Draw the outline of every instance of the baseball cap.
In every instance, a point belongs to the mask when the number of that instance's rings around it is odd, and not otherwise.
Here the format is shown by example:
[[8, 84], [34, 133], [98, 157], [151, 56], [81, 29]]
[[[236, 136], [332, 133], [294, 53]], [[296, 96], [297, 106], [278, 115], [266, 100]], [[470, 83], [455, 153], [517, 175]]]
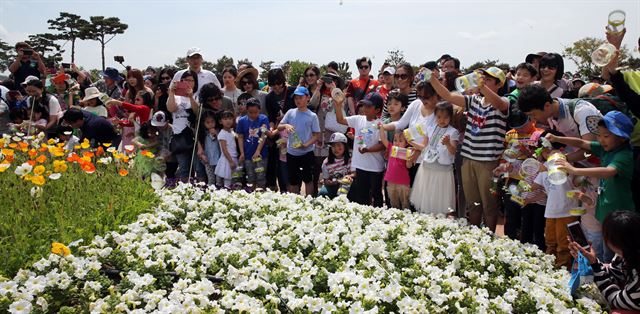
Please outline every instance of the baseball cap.
[[309, 92], [307, 88], [302, 86], [298, 86], [295, 90], [293, 94], [294, 95], [302, 96], [307, 95], [309, 95]]
[[615, 110], [607, 113], [603, 118], [605, 125], [609, 131], [617, 136], [627, 139], [630, 139], [631, 134], [633, 131], [634, 125], [630, 117], [619, 111]]
[[31, 75], [25, 78], [24, 82], [21, 83], [22, 86], [24, 86], [31, 82], [32, 81], [37, 80], [41, 80], [38, 77]]
[[347, 143], [347, 138], [344, 134], [337, 132], [335, 132], [330, 136], [329, 143], [339, 143], [339, 142], [343, 143]]
[[389, 67], [384, 68], [383, 73], [382, 71], [383, 75], [385, 73], [389, 73], [387, 74], [393, 75], [395, 74], [395, 70], [394, 68], [389, 66]]
[[363, 105], [370, 105], [375, 107], [376, 108], [382, 108], [384, 101], [382, 97], [379, 93], [375, 92], [371, 92], [366, 95], [364, 99], [360, 100], [359, 103]]
[[188, 49], [187, 53], [187, 57], [190, 57], [197, 54], [202, 56], [202, 53], [200, 48], [196, 47], [191, 47], [193, 48]]
[[537, 53], [531, 53], [526, 56], [525, 61], [527, 63], [528, 63], [532, 64], [534, 59], [543, 57], [546, 53], [547, 52], [539, 52]]
[[580, 88], [578, 92], [578, 96], [579, 98], [590, 97], [595, 97], [606, 93], [612, 90], [613, 88], [612, 86], [608, 85], [601, 85], [597, 83], [589, 83], [584, 85]]
[[167, 123], [165, 112], [159, 111], [155, 113], [154, 114], [151, 120], [151, 124], [152, 126], [161, 127], [165, 126]]
[[504, 84], [506, 80], [506, 77], [503, 71], [500, 69], [496, 67], [490, 67], [490, 68], [482, 70], [482, 72], [490, 76], [499, 80], [501, 85], [505, 85]]

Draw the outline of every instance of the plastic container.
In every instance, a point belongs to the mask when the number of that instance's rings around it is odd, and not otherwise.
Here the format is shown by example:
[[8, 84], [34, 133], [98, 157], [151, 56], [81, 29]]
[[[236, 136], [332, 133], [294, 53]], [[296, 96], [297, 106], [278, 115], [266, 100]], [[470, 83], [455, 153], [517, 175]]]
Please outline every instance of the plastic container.
[[421, 143], [423, 142], [426, 135], [423, 124], [419, 124], [412, 126], [404, 130], [403, 133], [407, 141], [408, 142], [415, 141], [413, 142]]
[[555, 185], [559, 185], [564, 184], [567, 180], [567, 173], [560, 169], [560, 166], [555, 164], [556, 161], [561, 159], [566, 161], [566, 156], [562, 154], [558, 153], [553, 153], [547, 160], [549, 166], [548, 169], [548, 178], [549, 182]]
[[475, 71], [470, 73], [463, 76], [461, 76], [455, 79], [455, 86], [457, 91], [461, 93], [463, 93], [467, 90], [471, 88], [476, 87], [478, 86], [478, 82], [479, 74]]
[[338, 190], [338, 195], [347, 195], [350, 189], [351, 185], [352, 182], [349, 180], [345, 178], [344, 178], [339, 181], [340, 183], [340, 187]]
[[430, 69], [426, 68], [422, 68], [418, 73], [416, 76], [416, 82], [422, 82], [429, 81], [430, 78], [432, 74], [432, 72]]
[[572, 216], [581, 216], [585, 214], [586, 214], [586, 210], [584, 207], [580, 206], [579, 207], [575, 207], [570, 209], [569, 212]]
[[521, 165], [520, 174], [524, 177], [528, 177], [536, 175], [539, 171], [541, 164], [539, 161], [533, 158], [528, 158], [523, 161]]
[[610, 12], [608, 18], [608, 27], [607, 25], [608, 30], [614, 33], [619, 33], [623, 31], [625, 27], [626, 14], [625, 11], [621, 10], [613, 10], [615, 11]]
[[410, 147], [404, 148], [396, 146], [392, 146], [391, 152], [391, 156], [400, 159], [404, 160], [408, 160], [413, 152], [413, 151]]
[[609, 43], [605, 43], [600, 45], [596, 50], [592, 52], [591, 57], [592, 62], [599, 67], [603, 67], [607, 65], [612, 59], [616, 51], [616, 47]]
[[338, 88], [334, 88], [331, 92], [331, 95], [332, 99], [336, 101], [337, 103], [341, 103], [345, 100], [345, 96], [342, 90]]
[[297, 133], [293, 132], [291, 138], [291, 147], [296, 149], [302, 147], [302, 142], [300, 138]]

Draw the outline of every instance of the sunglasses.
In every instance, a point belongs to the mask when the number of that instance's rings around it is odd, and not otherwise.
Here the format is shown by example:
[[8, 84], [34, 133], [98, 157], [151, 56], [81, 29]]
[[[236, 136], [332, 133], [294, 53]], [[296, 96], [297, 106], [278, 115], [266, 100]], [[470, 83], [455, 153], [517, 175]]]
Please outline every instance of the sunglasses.
[[285, 83], [281, 81], [277, 81], [275, 82], [274, 82], [268, 85], [271, 86], [282, 85]]
[[252, 85], [252, 82], [251, 81], [247, 81], [243, 80], [242, 83], [244, 85]]
[[544, 65], [540, 65], [540, 69], [547, 68], [552, 70], [557, 69], [557, 66], [553, 65], [546, 64]]
[[171, 77], [166, 76], [162, 76], [161, 79], [163, 81], [171, 80]]
[[305, 77], [314, 77], [317, 75], [314, 73], [309, 73], [311, 74], [306, 74]]
[[211, 102], [216, 101], [222, 99], [222, 97], [211, 97], [209, 98], [208, 98], [204, 101], [208, 103]]
[[364, 70], [369, 69], [369, 66], [367, 65], [361, 65], [359, 66], [358, 67], [358, 68]]
[[408, 76], [410, 75], [404, 74], [396, 74], [393, 76], [397, 79], [405, 80], [410, 77]]

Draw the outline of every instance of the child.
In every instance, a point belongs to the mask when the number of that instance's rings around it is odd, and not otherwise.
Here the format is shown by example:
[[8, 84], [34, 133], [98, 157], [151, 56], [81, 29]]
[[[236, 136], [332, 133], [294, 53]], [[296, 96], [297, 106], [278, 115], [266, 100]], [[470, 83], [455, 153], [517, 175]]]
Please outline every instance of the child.
[[218, 186], [223, 186], [228, 189], [232, 188], [232, 175], [238, 166], [238, 159], [236, 139], [236, 135], [233, 129], [235, 118], [233, 113], [229, 111], [224, 111], [221, 115], [222, 130], [218, 133], [218, 140], [221, 152], [224, 158], [220, 158], [216, 166], [215, 173]]
[[198, 136], [198, 155], [203, 164], [204, 164], [208, 180], [208, 185], [216, 185], [216, 179], [215, 170], [221, 155], [218, 139], [218, 127], [215, 114], [211, 111], [207, 110], [203, 112], [202, 123], [202, 127]]
[[[405, 153], [405, 158], [400, 158], [392, 154], [394, 146], [404, 149], [407, 149], [408, 144], [402, 132], [395, 132], [393, 136], [393, 142], [389, 142], [388, 137], [384, 129], [383, 124], [379, 124], [380, 140], [387, 150], [386, 154], [388, 162], [384, 178], [388, 195], [390, 206], [399, 209], [409, 209], [410, 182], [409, 173], [407, 166], [406, 157], [410, 155], [409, 153]], [[392, 113], [392, 106], [389, 106], [389, 112]]]
[[383, 206], [382, 189], [382, 184], [385, 164], [383, 151], [385, 147], [380, 141], [378, 126], [382, 122], [377, 118], [381, 111], [383, 104], [382, 96], [375, 91], [366, 95], [358, 104], [364, 115], [359, 115], [344, 117], [343, 109], [343, 103], [336, 103], [336, 117], [338, 123], [346, 125], [355, 129], [355, 138], [353, 152], [352, 164], [351, 168], [356, 170], [355, 178], [348, 193], [348, 199], [363, 205], [372, 205], [378, 207]]
[[238, 108], [238, 114], [237, 118], [238, 120], [245, 115], [246, 115], [246, 104], [249, 99], [253, 98], [252, 94], [247, 93], [243, 93], [238, 96], [237, 100]]
[[243, 144], [239, 146], [240, 152], [239, 162], [244, 165], [247, 177], [247, 183], [255, 189], [264, 189], [266, 185], [267, 150], [266, 143], [266, 136], [270, 134], [268, 128], [269, 122], [267, 116], [260, 113], [260, 101], [254, 98], [252, 98], [246, 101], [246, 110], [247, 114], [239, 119], [236, 129], [238, 137], [238, 142]]
[[434, 111], [436, 123], [427, 128], [425, 141], [421, 148], [422, 154], [419, 158], [423, 159], [417, 174], [410, 197], [411, 202], [420, 213], [445, 214], [455, 208], [455, 191], [453, 167], [459, 135], [458, 131], [450, 125], [453, 114], [453, 105], [448, 102], [438, 102]]
[[81, 103], [84, 107], [82, 109], [89, 112], [93, 113], [95, 115], [100, 116], [106, 118], [108, 117], [108, 113], [107, 109], [101, 99], [104, 97], [104, 94], [100, 93], [96, 87], [90, 87], [84, 90], [86, 95], [83, 99]]
[[278, 160], [277, 169], [278, 185], [279, 191], [283, 193], [289, 191], [289, 182], [287, 160], [287, 147], [288, 139], [289, 135], [287, 131], [279, 131], [276, 129], [272, 132], [279, 135], [279, 138], [276, 143], [278, 150]]
[[28, 123], [26, 132], [33, 134], [42, 131], [46, 128], [48, 122], [49, 116], [49, 112], [48, 108], [43, 105], [39, 104], [35, 104], [32, 110], [30, 118], [30, 123]]
[[72, 152], [75, 148], [76, 145], [79, 145], [80, 141], [78, 137], [73, 134], [73, 128], [67, 125], [59, 125], [56, 130], [57, 132], [57, 136], [60, 140], [60, 142], [65, 143], [64, 148], [67, 152]]
[[[635, 206], [633, 201], [631, 187], [631, 178], [633, 170], [633, 157], [629, 141], [634, 125], [629, 117], [618, 111], [610, 111], [597, 123], [597, 141], [587, 141], [579, 138], [559, 137], [547, 134], [549, 141], [562, 143], [589, 151], [601, 159], [601, 167], [587, 168], [577, 168], [566, 162], [562, 161], [558, 162], [568, 174], [592, 177], [600, 179], [596, 209], [596, 218], [603, 223], [605, 215], [617, 210], [633, 210]], [[604, 249], [604, 262], [610, 261], [613, 255], [610, 249], [605, 244]]]
[[350, 174], [350, 158], [348, 149], [346, 136], [341, 133], [337, 132], [332, 134], [329, 140], [330, 145], [329, 156], [322, 162], [323, 185], [319, 192], [319, 196], [326, 196], [330, 198], [336, 197], [340, 186], [340, 180]]
[[287, 145], [287, 167], [289, 178], [289, 192], [299, 194], [301, 182], [305, 182], [305, 191], [310, 194], [313, 189], [312, 179], [314, 170], [315, 158], [314, 151], [316, 142], [320, 135], [320, 131], [319, 121], [316, 114], [308, 109], [309, 98], [309, 92], [306, 87], [298, 86], [293, 94], [293, 97], [297, 108], [288, 110], [278, 126], [278, 130], [282, 131], [286, 130], [289, 134]]
[[[555, 266], [559, 268], [563, 266], [570, 270], [571, 262], [571, 257], [568, 247], [569, 243], [567, 240], [568, 233], [567, 228], [567, 224], [575, 221], [579, 218], [570, 214], [570, 210], [577, 206], [577, 200], [567, 197], [566, 193], [574, 189], [572, 180], [568, 179], [564, 183], [557, 185], [550, 182], [547, 169], [549, 169], [554, 161], [547, 161], [543, 170], [536, 177], [531, 187], [532, 191], [539, 190], [544, 190], [547, 196], [547, 200], [545, 208], [545, 237], [546, 253], [556, 257]], [[560, 146], [554, 146], [554, 149], [542, 148], [541, 156], [546, 160], [553, 154], [565, 154], [558, 148], [564, 148]]]
[[153, 173], [161, 175], [163, 174], [166, 168], [164, 160], [159, 154], [160, 152], [159, 148], [161, 144], [158, 137], [158, 129], [149, 122], [145, 122], [140, 128], [137, 137], [132, 142], [134, 146], [139, 150], [134, 160], [134, 165], [133, 170], [136, 175], [142, 178], [148, 178]]

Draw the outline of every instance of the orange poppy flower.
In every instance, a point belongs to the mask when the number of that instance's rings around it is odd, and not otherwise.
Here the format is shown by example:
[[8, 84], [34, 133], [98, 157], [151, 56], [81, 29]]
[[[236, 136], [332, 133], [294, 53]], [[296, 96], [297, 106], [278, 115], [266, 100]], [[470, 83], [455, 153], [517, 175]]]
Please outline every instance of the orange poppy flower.
[[129, 172], [125, 169], [120, 169], [119, 171], [119, 175], [125, 177], [123, 176], [127, 176]]
[[90, 162], [86, 162], [81, 165], [82, 170], [89, 174], [90, 174], [94, 173], [96, 169], [94, 164]]
[[10, 148], [15, 149], [19, 146], [15, 143], [10, 143], [9, 146]]
[[22, 150], [26, 150], [28, 148], [29, 144], [25, 142], [19, 142], [18, 144]]
[[94, 153], [89, 151], [85, 151], [84, 153], [83, 151], [83, 157], [91, 158], [95, 156], [95, 154]]
[[32, 166], [35, 166], [36, 165], [36, 161], [32, 160], [28, 160], [27, 163]]
[[14, 154], [14, 150], [12, 149], [7, 149], [3, 148], [1, 151], [2, 155], [9, 156], [13, 156]]
[[37, 162], [40, 163], [44, 163], [46, 161], [47, 157], [44, 155], [39, 155], [36, 159]]
[[14, 155], [6, 155], [5, 157], [5, 161], [9, 163], [13, 162], [14, 158]]
[[104, 150], [102, 146], [99, 146], [96, 151], [96, 156], [100, 156], [104, 155], [105, 151], [104, 153]]
[[37, 151], [34, 149], [32, 149], [28, 151], [28, 154], [30, 158], [34, 158], [37, 154]]
[[70, 162], [76, 162], [80, 161], [80, 157], [75, 153], [72, 153], [68, 158], [67, 156], [67, 161]]

